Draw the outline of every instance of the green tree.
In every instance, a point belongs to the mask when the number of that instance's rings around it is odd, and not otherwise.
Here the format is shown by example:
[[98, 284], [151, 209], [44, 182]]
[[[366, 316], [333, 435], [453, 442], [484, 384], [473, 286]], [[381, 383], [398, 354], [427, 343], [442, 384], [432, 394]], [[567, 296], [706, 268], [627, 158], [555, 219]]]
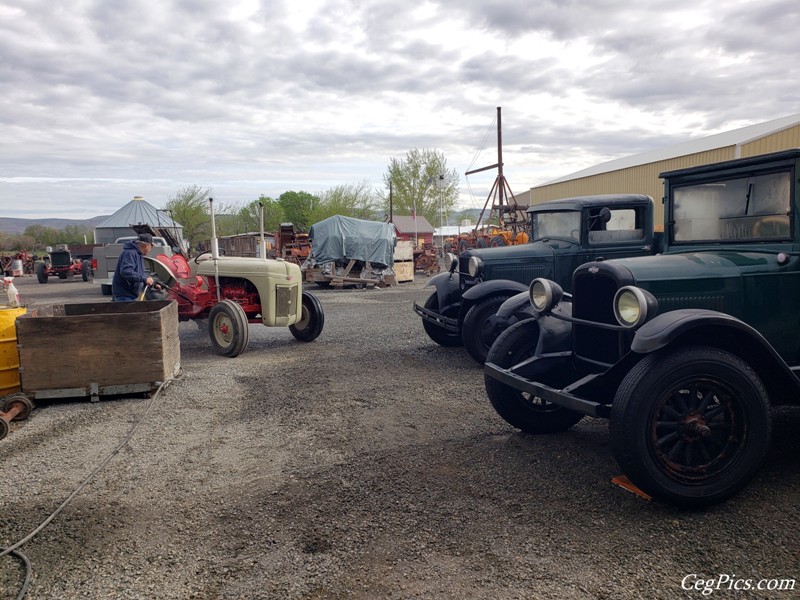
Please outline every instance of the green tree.
[[35, 244], [41, 247], [49, 245], [54, 245], [60, 243], [65, 243], [60, 241], [61, 232], [57, 229], [36, 224], [29, 226], [24, 230], [24, 235], [33, 239]]
[[370, 188], [369, 183], [365, 180], [355, 184], [347, 184], [336, 186], [326, 191], [321, 195], [320, 200], [310, 215], [310, 225], [337, 214], [367, 220], [374, 220], [376, 211], [380, 209], [381, 200], [374, 190]]
[[259, 199], [251, 202], [239, 209], [238, 215], [241, 232], [256, 232], [260, 230], [260, 223], [259, 208], [263, 205], [264, 213], [264, 230], [268, 232], [278, 232], [279, 226], [283, 219], [283, 210], [277, 201], [267, 196], [261, 195]]
[[[191, 247], [195, 247], [198, 243], [211, 238], [209, 203], [209, 199], [211, 192], [211, 188], [202, 188], [196, 185], [192, 185], [178, 190], [175, 195], [169, 198], [165, 208], [170, 211], [173, 219], [183, 227], [183, 236], [189, 243]], [[215, 214], [219, 208], [215, 206]]]
[[306, 192], [286, 191], [278, 199], [278, 203], [282, 209], [285, 221], [290, 222], [294, 225], [296, 230], [307, 231], [312, 223], [311, 217], [320, 201], [318, 197]]
[[404, 159], [390, 158], [389, 167], [383, 178], [387, 194], [384, 199], [383, 206], [385, 213], [389, 213], [389, 190], [391, 190], [392, 211], [394, 215], [410, 215], [414, 213], [423, 216], [433, 225], [445, 224], [446, 217], [455, 205], [458, 197], [459, 175], [454, 169], [448, 170], [445, 155], [437, 150], [415, 148], [409, 151]]
[[74, 244], [79, 244], [92, 243], [93, 239], [93, 231], [87, 227], [79, 225], [66, 225], [61, 232], [63, 241], [59, 243]]

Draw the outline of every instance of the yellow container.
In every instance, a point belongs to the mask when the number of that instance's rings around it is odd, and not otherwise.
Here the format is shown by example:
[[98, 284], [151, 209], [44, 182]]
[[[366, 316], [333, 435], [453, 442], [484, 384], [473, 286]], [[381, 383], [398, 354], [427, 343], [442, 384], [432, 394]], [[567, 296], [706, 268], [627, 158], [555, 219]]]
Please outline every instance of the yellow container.
[[19, 352], [18, 353], [15, 323], [17, 316], [27, 313], [25, 308], [18, 308], [0, 307], [0, 396], [14, 393], [21, 390], [19, 369], [20, 365]]

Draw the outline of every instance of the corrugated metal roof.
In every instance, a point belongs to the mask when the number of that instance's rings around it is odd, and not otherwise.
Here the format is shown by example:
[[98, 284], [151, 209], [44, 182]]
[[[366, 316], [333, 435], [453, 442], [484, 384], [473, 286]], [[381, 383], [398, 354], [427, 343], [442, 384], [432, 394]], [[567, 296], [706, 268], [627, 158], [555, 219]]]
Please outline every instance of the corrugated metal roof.
[[108, 218], [96, 225], [95, 229], [110, 228], [127, 228], [133, 225], [146, 224], [156, 227], [165, 227], [182, 229], [182, 226], [171, 218], [167, 212], [160, 211], [148, 203], [141, 196], [136, 196], [134, 199], [122, 207]]
[[571, 174], [549, 181], [542, 185], [548, 185], [638, 166], [724, 147], [743, 145], [777, 132], [794, 126], [800, 123], [800, 113], [754, 125], [697, 139], [671, 146], [605, 162]]
[[432, 233], [435, 229], [424, 216], [418, 215], [416, 219], [416, 225], [413, 216], [393, 216], [392, 222], [399, 233], [426, 233]]

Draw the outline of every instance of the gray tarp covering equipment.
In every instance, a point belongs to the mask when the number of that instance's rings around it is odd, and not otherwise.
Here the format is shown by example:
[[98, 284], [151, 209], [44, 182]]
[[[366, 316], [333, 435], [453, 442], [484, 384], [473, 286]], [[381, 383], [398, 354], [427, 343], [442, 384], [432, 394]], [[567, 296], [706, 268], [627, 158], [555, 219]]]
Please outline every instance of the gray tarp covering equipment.
[[311, 226], [309, 233], [312, 247], [311, 257], [316, 264], [322, 264], [342, 259], [354, 259], [388, 267], [393, 266], [393, 255], [396, 238], [394, 226], [389, 223], [363, 220], [339, 215], [335, 215]]

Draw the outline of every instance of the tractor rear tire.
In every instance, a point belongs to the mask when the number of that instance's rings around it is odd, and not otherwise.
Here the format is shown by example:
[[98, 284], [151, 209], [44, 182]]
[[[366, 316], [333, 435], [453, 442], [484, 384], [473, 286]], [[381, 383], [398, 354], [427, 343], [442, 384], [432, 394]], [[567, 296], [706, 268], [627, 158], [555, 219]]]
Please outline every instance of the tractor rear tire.
[[41, 284], [46, 284], [48, 280], [48, 276], [46, 272], [46, 263], [42, 262], [37, 263], [35, 268], [38, 282]]
[[243, 353], [249, 343], [249, 326], [246, 314], [239, 304], [231, 300], [222, 300], [211, 309], [208, 320], [209, 325], [209, 335], [214, 352], [219, 355], [233, 358]]
[[297, 340], [304, 342], [310, 342], [314, 340], [321, 334], [324, 324], [324, 313], [321, 304], [317, 298], [308, 292], [302, 292], [302, 315], [301, 320], [294, 324], [289, 326], [290, 331]]

